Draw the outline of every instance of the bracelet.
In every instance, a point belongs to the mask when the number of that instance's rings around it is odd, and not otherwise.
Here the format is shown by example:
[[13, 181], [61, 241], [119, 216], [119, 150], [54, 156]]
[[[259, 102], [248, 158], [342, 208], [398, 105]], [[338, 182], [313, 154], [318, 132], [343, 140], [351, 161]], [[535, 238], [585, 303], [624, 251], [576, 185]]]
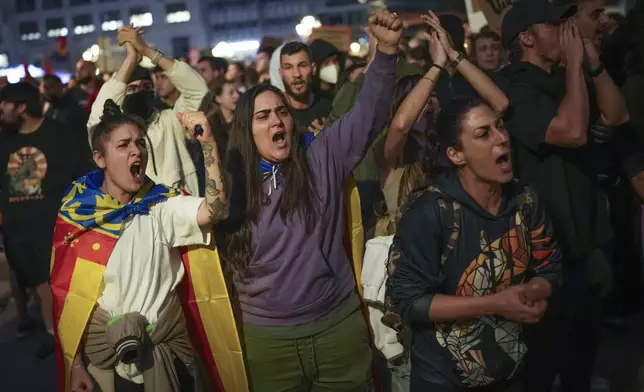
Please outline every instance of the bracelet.
[[151, 63], [155, 66], [157, 66], [159, 61], [163, 58], [164, 54], [164, 53], [157, 49], [155, 57], [152, 60], [151, 58]]
[[464, 58], [465, 60], [465, 56], [462, 52], [458, 52], [458, 55], [455, 60], [451, 61], [450, 63], [450, 67], [454, 69], [458, 68], [457, 67]]
[[590, 71], [590, 75], [593, 79], [594, 78], [600, 75], [604, 72], [605, 68], [603, 64], [600, 64], [598, 68]]
[[444, 68], [436, 64], [432, 64], [430, 67], [430, 71], [432, 67], [433, 69], [434, 67], [439, 69], [439, 71], [444, 72], [445, 70]]
[[436, 82], [436, 81], [428, 77], [424, 77], [426, 76], [422, 77], [422, 79], [425, 79], [431, 81], [433, 85], [434, 84], [435, 86]]
[[77, 365], [72, 368], [72, 371], [85, 366], [83, 365], [85, 364], [80, 363], [82, 364], [79, 364]]

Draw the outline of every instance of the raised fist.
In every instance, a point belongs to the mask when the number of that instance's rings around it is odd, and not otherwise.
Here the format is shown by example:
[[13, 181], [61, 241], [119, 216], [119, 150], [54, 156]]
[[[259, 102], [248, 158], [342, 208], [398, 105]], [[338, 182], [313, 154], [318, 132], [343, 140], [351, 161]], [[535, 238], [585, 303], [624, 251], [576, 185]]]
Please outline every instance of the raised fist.
[[399, 19], [397, 14], [385, 10], [373, 13], [369, 19], [369, 27], [371, 32], [378, 42], [378, 47], [382, 52], [392, 54], [397, 52], [403, 29], [403, 22]]

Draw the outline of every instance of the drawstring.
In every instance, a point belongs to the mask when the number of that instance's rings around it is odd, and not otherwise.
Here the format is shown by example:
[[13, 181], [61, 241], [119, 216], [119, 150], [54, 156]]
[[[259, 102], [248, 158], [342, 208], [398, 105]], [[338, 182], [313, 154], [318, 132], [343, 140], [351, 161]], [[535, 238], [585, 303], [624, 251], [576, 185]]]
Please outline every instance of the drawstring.
[[277, 189], [277, 172], [278, 170], [276, 166], [274, 164], [271, 168], [272, 173], [271, 184], [273, 186], [269, 187], [269, 191], [268, 195], [270, 196], [272, 192], [273, 188], [276, 189]]

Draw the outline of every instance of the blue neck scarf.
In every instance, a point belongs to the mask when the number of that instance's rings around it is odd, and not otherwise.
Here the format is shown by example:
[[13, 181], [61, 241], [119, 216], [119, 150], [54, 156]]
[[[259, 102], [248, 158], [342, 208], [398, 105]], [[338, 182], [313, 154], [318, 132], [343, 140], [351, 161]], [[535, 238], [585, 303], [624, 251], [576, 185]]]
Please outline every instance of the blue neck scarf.
[[[281, 183], [282, 175], [280, 172], [281, 164], [272, 164], [262, 158], [260, 161], [259, 169], [262, 176], [262, 182], [264, 182], [269, 178], [271, 182], [269, 189], [269, 196], [271, 195], [272, 191], [278, 187]], [[318, 133], [311, 132], [307, 132], [301, 136], [300, 141], [304, 146], [307, 150], [310, 147]]]

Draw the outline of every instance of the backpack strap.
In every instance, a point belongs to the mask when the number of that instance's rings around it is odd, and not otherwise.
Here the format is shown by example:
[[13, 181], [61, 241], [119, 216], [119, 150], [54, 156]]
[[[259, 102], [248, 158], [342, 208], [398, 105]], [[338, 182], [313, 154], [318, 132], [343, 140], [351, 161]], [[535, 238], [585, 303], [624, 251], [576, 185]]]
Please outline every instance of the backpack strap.
[[443, 266], [453, 251], [456, 247], [459, 237], [461, 222], [461, 204], [456, 200], [446, 197], [442, 191], [432, 185], [428, 190], [435, 193], [438, 195], [439, 212], [441, 224], [443, 241], [442, 244], [441, 265]]

